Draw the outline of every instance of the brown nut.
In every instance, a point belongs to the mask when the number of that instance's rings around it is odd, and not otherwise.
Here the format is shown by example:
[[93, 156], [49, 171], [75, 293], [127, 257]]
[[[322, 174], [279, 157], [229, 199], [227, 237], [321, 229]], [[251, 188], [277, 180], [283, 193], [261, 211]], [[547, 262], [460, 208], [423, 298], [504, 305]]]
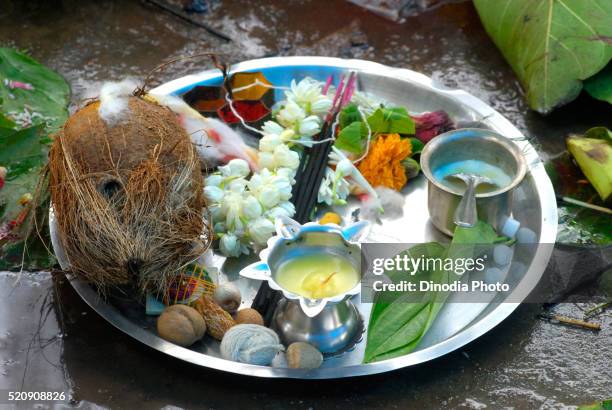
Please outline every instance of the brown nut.
[[264, 321], [261, 315], [257, 310], [251, 308], [247, 308], [238, 311], [235, 316], [235, 322], [238, 324], [255, 324], [259, 325], [264, 326]]
[[222, 339], [224, 335], [235, 323], [230, 314], [224, 310], [216, 303], [214, 301], [210, 295], [204, 294], [194, 302], [194, 307], [204, 319], [206, 323], [206, 330], [212, 337], [218, 340]]
[[159, 336], [164, 339], [182, 346], [190, 346], [202, 338], [206, 330], [206, 323], [200, 314], [194, 309], [188, 306], [182, 305], [173, 305], [166, 308], [159, 317], [157, 321], [157, 329]]

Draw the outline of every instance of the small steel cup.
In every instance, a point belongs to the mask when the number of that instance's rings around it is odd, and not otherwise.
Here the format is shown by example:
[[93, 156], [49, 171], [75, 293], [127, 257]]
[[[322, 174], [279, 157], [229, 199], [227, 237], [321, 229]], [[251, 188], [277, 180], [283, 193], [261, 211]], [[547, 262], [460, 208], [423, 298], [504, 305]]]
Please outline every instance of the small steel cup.
[[511, 179], [510, 183], [491, 192], [481, 193], [476, 195], [477, 210], [479, 219], [487, 222], [499, 231], [503, 225], [504, 221], [511, 215], [512, 205], [512, 192], [522, 181], [528, 169], [523, 154], [518, 146], [511, 140], [493, 131], [485, 129], [467, 128], [452, 131], [439, 135], [426, 144], [421, 154], [421, 166], [424, 174], [428, 180], [428, 208], [431, 220], [435, 228], [452, 237], [456, 226], [453, 221], [453, 216], [464, 192], [454, 189], [444, 184], [434, 176], [435, 169], [449, 163], [464, 160], [480, 160], [500, 167]]

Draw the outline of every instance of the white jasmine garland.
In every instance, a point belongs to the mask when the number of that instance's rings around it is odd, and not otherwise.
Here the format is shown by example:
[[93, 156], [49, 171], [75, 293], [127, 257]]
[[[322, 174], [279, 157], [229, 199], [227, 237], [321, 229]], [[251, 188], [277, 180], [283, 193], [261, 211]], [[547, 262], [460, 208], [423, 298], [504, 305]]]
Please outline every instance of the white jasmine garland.
[[[221, 252], [227, 256], [238, 256], [243, 253], [249, 253], [252, 246], [262, 247], [274, 232], [274, 221], [277, 216], [283, 215], [291, 217], [295, 212], [293, 205], [289, 202], [293, 180], [294, 170], [290, 168], [279, 167], [276, 171], [264, 168], [260, 172], [252, 174], [249, 180], [244, 172], [246, 163], [243, 159], [233, 160], [217, 172], [207, 177], [206, 182], [210, 184], [205, 187], [204, 192], [213, 221], [213, 229], [220, 239], [219, 243]], [[293, 166], [298, 154], [293, 152], [285, 144], [280, 144], [274, 153], [268, 153], [273, 157], [279, 151], [278, 163], [288, 163]]]
[[303, 137], [311, 137], [319, 133], [321, 129], [321, 120], [316, 116], [312, 115], [299, 121], [297, 125], [298, 129], [298, 133]]
[[260, 246], [264, 246], [269, 238], [270, 238], [275, 231], [275, 227], [273, 222], [266, 218], [261, 217], [249, 223], [248, 228], [248, 232], [251, 239], [256, 245]]
[[306, 77], [298, 83], [294, 80], [291, 81], [290, 91], [286, 91], [285, 94], [288, 101], [294, 102], [298, 105], [308, 114], [325, 114], [331, 108], [332, 102], [327, 96], [322, 94], [322, 83], [312, 79], [313, 78]]
[[[259, 171], [251, 174], [249, 164], [241, 159], [233, 159], [205, 179], [204, 194], [213, 223], [213, 229], [218, 237], [221, 252], [227, 256], [236, 257], [244, 253], [248, 254], [251, 248], [264, 246], [274, 232], [274, 220], [281, 216], [293, 217], [296, 208], [290, 201], [294, 178], [300, 159], [298, 152], [292, 149], [298, 139], [305, 146], [321, 129], [324, 117], [332, 105], [333, 87], [326, 96], [322, 94], [323, 83], [309, 78], [297, 82], [293, 80], [289, 90], [285, 92], [286, 100], [275, 105], [273, 109], [273, 120], [266, 121], [261, 129], [263, 136], [259, 141], [258, 158]], [[362, 177], [351, 162], [341, 153], [334, 149], [330, 162], [337, 164], [335, 170], [327, 166], [324, 178], [318, 193], [318, 201], [330, 205], [344, 205], [350, 192], [349, 180], [360, 185], [364, 185]], [[381, 103], [367, 95], [355, 92], [352, 100], [367, 112], [374, 110]], [[373, 191], [367, 182], [363, 187], [367, 191]]]
[[226, 233], [221, 236], [220, 241], [220, 250], [224, 255], [229, 256], [238, 257], [242, 253], [240, 243], [237, 236], [231, 233]]
[[266, 134], [259, 140], [259, 148], [260, 152], [273, 152], [275, 148], [279, 145], [283, 143], [279, 134]]
[[278, 146], [274, 149], [274, 171], [278, 168], [288, 168], [294, 170], [298, 168], [299, 164], [299, 154], [295, 151], [292, 150], [286, 145], [283, 144]]
[[280, 135], [284, 130], [285, 132], [285, 128], [281, 126], [281, 125], [274, 121], [266, 121], [262, 127], [262, 131], [266, 134], [275, 134]]
[[259, 201], [252, 195], [248, 195], [246, 199], [244, 199], [243, 204], [243, 213], [246, 218], [250, 219], [254, 219], [258, 218], [262, 215], [263, 209]]
[[346, 205], [346, 199], [350, 193], [350, 188], [349, 184], [344, 177], [345, 175], [336, 168], [336, 172], [327, 166], [324, 178], [319, 189], [318, 196], [318, 202], [327, 204], [328, 205]]
[[295, 207], [290, 201], [286, 201], [279, 204], [275, 207], [267, 211], [264, 216], [271, 220], [275, 220], [276, 218], [284, 216], [288, 217], [292, 217], [295, 213]]
[[208, 187], [212, 186], [219, 187], [224, 179], [221, 175], [217, 174], [212, 174], [205, 178], [205, 186]]
[[307, 117], [304, 110], [295, 102], [291, 100], [288, 100], [277, 113], [276, 118], [279, 124], [287, 128], [294, 128], [297, 123]]
[[250, 169], [248, 163], [241, 159], [231, 159], [226, 165], [218, 167], [219, 170], [223, 176], [246, 177], [250, 173]]
[[258, 158], [258, 164], [261, 169], [269, 169], [274, 170], [275, 168], [275, 163], [274, 156], [273, 152], [260, 152]]
[[210, 203], [216, 203], [222, 200], [224, 193], [223, 189], [222, 189], [217, 186], [211, 185], [207, 185], [204, 189], [204, 195], [206, 199]]

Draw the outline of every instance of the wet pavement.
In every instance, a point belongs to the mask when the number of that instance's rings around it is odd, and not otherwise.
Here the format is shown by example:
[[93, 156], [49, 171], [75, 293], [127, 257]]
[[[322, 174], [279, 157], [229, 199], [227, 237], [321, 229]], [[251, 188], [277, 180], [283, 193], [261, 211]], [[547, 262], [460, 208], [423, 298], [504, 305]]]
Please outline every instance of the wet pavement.
[[[556, 325], [536, 319], [541, 305], [522, 305], [512, 316], [482, 338], [441, 359], [384, 375], [337, 381], [304, 382], [251, 379], [198, 368], [177, 361], [145, 347], [107, 324], [79, 298], [61, 276], [44, 273], [26, 273], [15, 287], [16, 274], [0, 272], [0, 389], [70, 392], [75, 408], [107, 407], [120, 409], [177, 407], [186, 408], [476, 408], [562, 408], [612, 397], [612, 334], [610, 313], [599, 316], [603, 329], [598, 333]], [[583, 96], [546, 118], [528, 110], [514, 76], [480, 25], [471, 3], [451, 4], [406, 20], [402, 25], [389, 22], [344, 1], [214, 1], [213, 13], [200, 18], [234, 39], [230, 44], [153, 6], [134, 1], [58, 1], [38, 2], [10, 2], [16, 10], [5, 16], [6, 8], [0, 8], [0, 45], [22, 48], [66, 77], [72, 88], [74, 105], [95, 94], [103, 81], [131, 77], [142, 78], [161, 61], [214, 49], [223, 53], [228, 62], [273, 55], [319, 55], [362, 58], [419, 71], [448, 86], [466, 89], [500, 111], [538, 144], [543, 157], [563, 150], [563, 136], [597, 125], [612, 126], [612, 108]], [[204, 68], [208, 63], [184, 60], [159, 74], [156, 79], [163, 82]], [[554, 308], [561, 313], [580, 316], [584, 305], [565, 303]]]

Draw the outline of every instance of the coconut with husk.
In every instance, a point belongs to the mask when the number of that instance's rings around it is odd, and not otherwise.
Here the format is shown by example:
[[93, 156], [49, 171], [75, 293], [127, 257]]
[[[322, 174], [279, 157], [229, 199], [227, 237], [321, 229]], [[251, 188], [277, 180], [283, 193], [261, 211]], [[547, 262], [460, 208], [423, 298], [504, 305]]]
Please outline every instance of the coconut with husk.
[[164, 292], [179, 271], [202, 254], [211, 240], [205, 217], [207, 213], [203, 193], [203, 181], [200, 162], [189, 136], [179, 123], [175, 114], [167, 108], [133, 95], [104, 94], [103, 88], [101, 100], [90, 103], [71, 116], [54, 139], [49, 161], [51, 198], [57, 225], [58, 238], [74, 275], [96, 285], [101, 290], [111, 286], [136, 288], [140, 292]]

